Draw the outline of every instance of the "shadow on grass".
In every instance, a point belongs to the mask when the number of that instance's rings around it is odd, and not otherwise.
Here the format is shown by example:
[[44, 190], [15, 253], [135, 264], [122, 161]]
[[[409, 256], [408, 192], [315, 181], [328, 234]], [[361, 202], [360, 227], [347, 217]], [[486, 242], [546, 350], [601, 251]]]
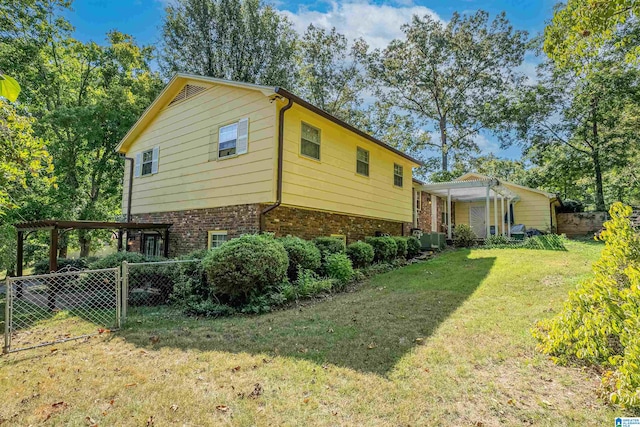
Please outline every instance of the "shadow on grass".
[[297, 307], [259, 316], [239, 316], [221, 319], [191, 319], [178, 315], [169, 315], [159, 308], [130, 316], [127, 325], [118, 335], [139, 346], [151, 348], [169, 347], [183, 349], [277, 355], [309, 360], [319, 364], [328, 363], [357, 370], [384, 375], [395, 366], [398, 360], [434, 333], [438, 327], [475, 291], [489, 273], [495, 261], [492, 257], [469, 259], [469, 250], [460, 250], [447, 253], [430, 261], [411, 265], [395, 271], [377, 276], [362, 288], [354, 292], [335, 295], [323, 301], [301, 304]]

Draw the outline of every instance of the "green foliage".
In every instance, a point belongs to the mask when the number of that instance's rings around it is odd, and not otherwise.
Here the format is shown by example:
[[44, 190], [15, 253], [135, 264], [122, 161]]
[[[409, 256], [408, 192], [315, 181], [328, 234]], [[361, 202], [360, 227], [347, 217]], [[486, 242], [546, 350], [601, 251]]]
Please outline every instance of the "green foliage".
[[438, 129], [439, 141], [429, 141], [428, 146], [439, 151], [442, 171], [447, 171], [449, 157], [454, 154], [464, 155], [479, 149], [473, 137], [483, 128], [491, 128], [496, 125], [509, 98], [509, 94], [519, 80], [516, 70], [523, 60], [526, 49], [527, 33], [514, 30], [503, 12], [490, 21], [488, 12], [480, 11], [465, 16], [454, 12], [450, 20], [444, 22], [430, 15], [421, 17], [415, 16], [411, 23], [403, 26], [404, 37], [393, 41], [382, 51], [376, 50], [366, 58], [368, 71], [378, 87], [377, 96], [385, 101], [393, 103], [407, 114], [417, 117], [420, 122], [432, 124]]
[[287, 252], [289, 260], [288, 276], [290, 280], [295, 281], [297, 274], [299, 268], [311, 270], [315, 271], [319, 269], [321, 265], [321, 254], [319, 249], [313, 242], [307, 241], [297, 237], [289, 236], [279, 239]]
[[[96, 258], [57, 258], [57, 264], [58, 270], [66, 268], [71, 268], [79, 270], [88, 269], [90, 265], [94, 262], [96, 262]], [[43, 259], [38, 261], [34, 264], [33, 273], [36, 274], [46, 274], [50, 273], [49, 268], [49, 259]]]
[[565, 243], [567, 239], [565, 235], [548, 234], [542, 235], [533, 236], [524, 240], [523, 247], [528, 249], [553, 250], [566, 251]]
[[203, 303], [210, 300], [212, 296], [211, 288], [208, 282], [202, 261], [210, 251], [206, 250], [196, 250], [179, 258], [182, 260], [194, 260], [194, 262], [182, 263], [176, 265], [178, 271], [178, 275], [171, 296], [171, 302], [175, 305], [184, 307], [186, 313], [189, 311], [189, 307]]
[[351, 261], [346, 254], [338, 253], [327, 256], [326, 262], [326, 272], [329, 278], [336, 279], [340, 285], [347, 285], [353, 278], [353, 269]]
[[397, 255], [398, 250], [397, 245], [395, 241], [392, 237], [385, 236], [381, 237], [369, 237], [365, 239], [365, 242], [369, 244], [373, 247], [375, 256], [374, 257], [374, 262], [389, 262], [395, 259]]
[[640, 342], [637, 337], [640, 326], [640, 234], [633, 228], [630, 220], [631, 208], [616, 202], [610, 210], [611, 220], [605, 223], [605, 228], [600, 237], [606, 244], [600, 259], [593, 265], [593, 275], [582, 283], [571, 293], [561, 312], [552, 318], [538, 322], [532, 332], [539, 342], [539, 350], [552, 356], [558, 364], [577, 363], [598, 365], [607, 370], [603, 378], [603, 384], [609, 388], [611, 402], [632, 408], [640, 408]]
[[421, 254], [422, 252], [422, 245], [419, 239], [413, 236], [411, 236], [407, 238], [407, 258], [411, 259]]
[[352, 263], [354, 268], [362, 268], [370, 265], [373, 261], [375, 255], [373, 247], [369, 244], [361, 241], [358, 241], [351, 244], [347, 247], [346, 252]]
[[115, 252], [88, 264], [90, 269], [103, 269], [120, 267], [123, 261], [126, 261], [130, 263], [139, 263], [157, 261], [162, 259], [159, 258], [146, 256], [138, 252], [126, 252]]
[[281, 288], [283, 296], [285, 297], [287, 301], [297, 300], [301, 298], [308, 298], [331, 290], [335, 281], [331, 279], [321, 279], [315, 272], [308, 270], [300, 269], [298, 273], [296, 282], [283, 284]]
[[494, 246], [507, 245], [510, 243], [510, 239], [507, 237], [503, 235], [499, 234], [494, 234], [496, 235], [491, 235], [487, 238], [485, 240], [485, 246], [489, 247]]
[[189, 302], [183, 311], [187, 315], [197, 317], [223, 317], [230, 316], [236, 313], [236, 311], [233, 307], [207, 299], [199, 301]]
[[284, 303], [286, 299], [284, 295], [278, 287], [272, 287], [260, 292], [255, 292], [251, 294], [247, 300], [242, 306], [240, 310], [242, 313], [251, 314], [260, 314], [267, 313], [273, 310], [273, 308]]
[[281, 283], [286, 276], [289, 263], [287, 253], [281, 242], [269, 235], [246, 235], [226, 242], [215, 250], [209, 252], [202, 262], [210, 284], [214, 287], [215, 291], [237, 301], [245, 301], [252, 295], [258, 295], [262, 292]]
[[170, 76], [177, 72], [185, 72], [201, 75], [259, 84], [292, 87], [295, 68], [293, 56], [296, 42], [296, 34], [290, 21], [272, 6], [256, 0], [178, 0], [169, 4], [166, 8], [166, 15], [162, 25], [163, 47], [161, 58], [161, 65], [166, 75]]
[[313, 242], [320, 251], [323, 257], [331, 254], [340, 253], [345, 253], [346, 249], [344, 241], [340, 238], [330, 237], [318, 237], [313, 240]]
[[406, 259], [407, 257], [408, 250], [407, 237], [395, 236], [393, 238], [396, 244], [397, 248], [396, 257], [402, 259]]
[[453, 234], [453, 242], [456, 247], [470, 247], [475, 245], [475, 241], [477, 237], [475, 233], [468, 224], [456, 224]]
[[0, 72], [0, 96], [5, 98], [11, 102], [15, 102], [17, 99], [21, 90], [19, 83], [13, 78]]

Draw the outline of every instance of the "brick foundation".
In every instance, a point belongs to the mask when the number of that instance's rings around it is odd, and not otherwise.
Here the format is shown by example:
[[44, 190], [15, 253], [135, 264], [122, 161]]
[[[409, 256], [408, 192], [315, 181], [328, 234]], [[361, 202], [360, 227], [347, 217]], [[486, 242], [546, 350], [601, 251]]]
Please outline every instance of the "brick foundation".
[[[215, 208], [132, 215], [132, 221], [146, 223], [171, 223], [170, 233], [169, 256], [174, 257], [207, 247], [208, 230], [225, 230], [229, 239], [260, 231], [260, 212], [269, 205], [250, 204]], [[262, 231], [275, 233], [277, 237], [291, 235], [307, 239], [334, 234], [346, 235], [348, 243], [363, 239], [368, 236], [373, 236], [378, 232], [396, 235], [407, 235], [412, 225], [406, 223], [325, 212], [280, 206], [263, 216]], [[140, 251], [141, 235], [136, 233], [128, 243], [130, 251]]]
[[[160, 223], [171, 223], [170, 233], [169, 256], [174, 257], [207, 247], [208, 237], [208, 230], [226, 230], [228, 238], [238, 237], [244, 234], [259, 232], [259, 214], [261, 206], [257, 204], [247, 204], [214, 208], [132, 215], [132, 221], [147, 223], [151, 222]], [[136, 236], [136, 240], [129, 245], [131, 251], [140, 251], [140, 236]]]
[[328, 236], [332, 234], [346, 235], [348, 244], [369, 236], [374, 236], [376, 232], [387, 233], [396, 236], [402, 235], [405, 224], [410, 228], [411, 224], [399, 222], [348, 215], [281, 206], [265, 215], [263, 219], [263, 231], [274, 232], [278, 236], [292, 235], [306, 239], [311, 239], [321, 236]]

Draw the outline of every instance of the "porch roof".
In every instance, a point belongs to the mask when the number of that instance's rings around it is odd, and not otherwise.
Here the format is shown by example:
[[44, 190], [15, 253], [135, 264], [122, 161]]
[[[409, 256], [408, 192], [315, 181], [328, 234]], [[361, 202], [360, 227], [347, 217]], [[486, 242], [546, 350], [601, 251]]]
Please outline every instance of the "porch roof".
[[462, 202], [485, 201], [487, 196], [487, 190], [488, 188], [490, 197], [501, 196], [512, 201], [518, 201], [520, 196], [507, 188], [496, 178], [486, 178], [466, 181], [454, 181], [434, 183], [428, 183], [421, 185], [421, 190], [445, 199], [450, 195], [453, 202]]

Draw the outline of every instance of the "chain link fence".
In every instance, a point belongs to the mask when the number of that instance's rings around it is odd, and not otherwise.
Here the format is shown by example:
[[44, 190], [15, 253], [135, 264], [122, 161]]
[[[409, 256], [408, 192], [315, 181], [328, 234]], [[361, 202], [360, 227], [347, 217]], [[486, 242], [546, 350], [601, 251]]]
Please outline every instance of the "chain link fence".
[[190, 260], [175, 260], [155, 262], [133, 263], [123, 262], [122, 268], [123, 282], [123, 295], [126, 295], [126, 304], [123, 309], [125, 316], [134, 318], [169, 317], [174, 317], [182, 314], [181, 301], [183, 288], [189, 285], [191, 279], [196, 277], [203, 273], [199, 267], [201, 260], [194, 259]]
[[5, 333], [4, 352], [10, 352], [62, 342], [104, 332], [105, 330], [118, 328], [121, 322], [120, 285], [120, 268], [58, 272], [49, 274], [7, 278], [4, 298], [5, 320], [4, 325]]

